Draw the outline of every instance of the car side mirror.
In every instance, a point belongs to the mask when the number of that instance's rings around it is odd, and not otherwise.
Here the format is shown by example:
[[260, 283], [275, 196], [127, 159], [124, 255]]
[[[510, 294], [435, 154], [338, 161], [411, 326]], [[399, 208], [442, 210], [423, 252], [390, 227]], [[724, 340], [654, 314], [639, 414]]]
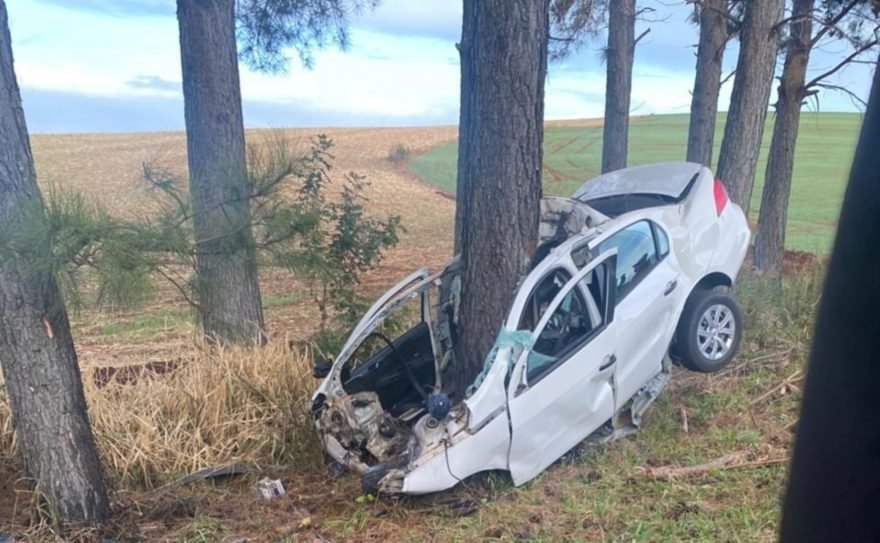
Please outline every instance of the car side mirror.
[[313, 377], [317, 379], [322, 379], [329, 375], [333, 365], [332, 361], [325, 359], [321, 359], [316, 361], [313, 367], [312, 372]]

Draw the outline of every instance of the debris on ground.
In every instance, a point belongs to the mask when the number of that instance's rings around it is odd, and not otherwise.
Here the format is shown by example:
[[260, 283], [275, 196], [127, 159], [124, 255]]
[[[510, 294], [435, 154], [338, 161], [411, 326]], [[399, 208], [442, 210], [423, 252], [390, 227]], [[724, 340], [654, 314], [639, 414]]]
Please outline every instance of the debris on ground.
[[684, 477], [701, 476], [712, 471], [745, 468], [763, 467], [782, 464], [788, 461], [787, 456], [775, 457], [753, 460], [749, 460], [747, 452], [739, 451], [712, 460], [699, 465], [679, 467], [670, 466], [652, 467], [640, 467], [636, 469], [644, 475], [655, 480], [666, 480]]
[[268, 478], [263, 478], [253, 486], [253, 491], [259, 496], [267, 500], [279, 497], [285, 495], [285, 490], [283, 485], [280, 480], [272, 480]]
[[160, 487], [154, 491], [149, 497], [154, 498], [164, 494], [171, 490], [202, 480], [210, 479], [227, 478], [247, 473], [251, 470], [247, 464], [239, 463], [235, 463], [201, 469]]

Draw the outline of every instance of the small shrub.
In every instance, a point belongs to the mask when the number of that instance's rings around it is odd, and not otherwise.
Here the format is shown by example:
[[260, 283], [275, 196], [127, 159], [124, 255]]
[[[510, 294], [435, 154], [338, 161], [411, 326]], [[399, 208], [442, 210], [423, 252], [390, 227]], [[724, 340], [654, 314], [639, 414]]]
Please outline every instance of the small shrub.
[[405, 163], [409, 160], [412, 151], [406, 146], [402, 144], [397, 144], [390, 149], [387, 159], [391, 164], [397, 165], [401, 165]]
[[[305, 282], [320, 314], [320, 341], [328, 346], [354, 325], [368, 304], [356, 291], [362, 274], [378, 266], [387, 250], [396, 245], [402, 228], [400, 216], [373, 217], [366, 212], [368, 180], [351, 171], [335, 184], [331, 178], [333, 142], [324, 135], [317, 136], [306, 154], [295, 154], [281, 136], [249, 147], [248, 166], [250, 222], [232, 227], [218, 246], [234, 255], [243, 248], [255, 255], [259, 263], [283, 268]], [[93, 281], [97, 289], [96, 303], [113, 308], [138, 307], [154, 294], [154, 280], [168, 281], [192, 306], [198, 306], [200, 286], [195, 268], [197, 245], [193, 230], [194, 212], [184, 182], [159, 167], [144, 165], [144, 178], [150, 185], [158, 211], [148, 218], [122, 219], [110, 216], [105, 210], [76, 193], [50, 192], [45, 211], [35, 208], [28, 224], [11, 234], [0, 231], [0, 258], [36, 248], [46, 248], [35, 260], [58, 278], [68, 302], [80, 303], [80, 285]], [[245, 227], [251, 228], [252, 236], [240, 235]]]

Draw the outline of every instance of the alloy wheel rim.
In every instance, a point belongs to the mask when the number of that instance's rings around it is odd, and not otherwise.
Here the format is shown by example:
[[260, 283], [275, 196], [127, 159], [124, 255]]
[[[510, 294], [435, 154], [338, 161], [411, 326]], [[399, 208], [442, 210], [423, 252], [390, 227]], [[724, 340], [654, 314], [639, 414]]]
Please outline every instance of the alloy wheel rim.
[[702, 355], [709, 360], [717, 361], [725, 357], [730, 351], [733, 345], [736, 329], [735, 319], [730, 308], [722, 304], [714, 304], [707, 308], [700, 317], [697, 327], [697, 344]]

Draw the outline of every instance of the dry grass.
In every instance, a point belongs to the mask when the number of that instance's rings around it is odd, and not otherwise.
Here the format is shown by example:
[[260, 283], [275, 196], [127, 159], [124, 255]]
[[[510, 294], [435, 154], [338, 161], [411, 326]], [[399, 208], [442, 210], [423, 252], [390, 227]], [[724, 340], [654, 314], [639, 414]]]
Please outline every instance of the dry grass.
[[[320, 446], [308, 413], [308, 400], [315, 382], [310, 373], [311, 363], [301, 352], [292, 351], [276, 343], [261, 349], [228, 348], [224, 349], [201, 347], [186, 354], [186, 361], [170, 374], [154, 379], [142, 379], [133, 385], [112, 384], [98, 389], [91, 379], [83, 379], [94, 433], [108, 478], [117, 489], [148, 489], [202, 468], [233, 462], [241, 462], [265, 467], [278, 464], [319, 465], [321, 461]], [[10, 459], [14, 453], [9, 410], [5, 397], [0, 397], [0, 453]]]

